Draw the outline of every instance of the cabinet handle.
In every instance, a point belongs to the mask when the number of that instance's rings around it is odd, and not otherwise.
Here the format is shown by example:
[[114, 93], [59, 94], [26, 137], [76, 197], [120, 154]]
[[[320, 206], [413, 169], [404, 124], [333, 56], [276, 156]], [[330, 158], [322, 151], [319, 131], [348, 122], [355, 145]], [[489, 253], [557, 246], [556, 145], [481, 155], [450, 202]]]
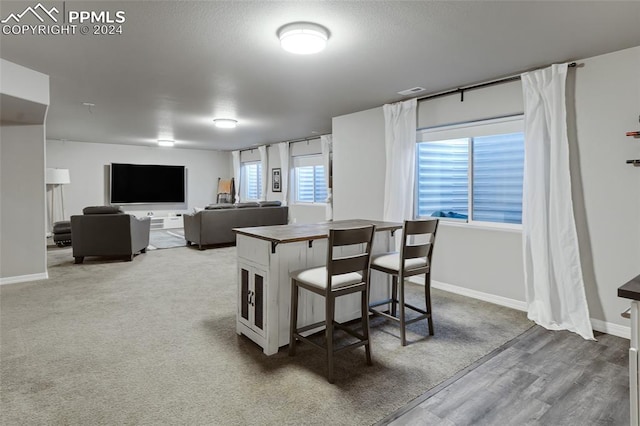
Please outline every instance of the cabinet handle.
[[254, 306], [253, 299], [254, 292], [253, 291], [249, 291], [248, 294], [248, 303], [250, 306]]

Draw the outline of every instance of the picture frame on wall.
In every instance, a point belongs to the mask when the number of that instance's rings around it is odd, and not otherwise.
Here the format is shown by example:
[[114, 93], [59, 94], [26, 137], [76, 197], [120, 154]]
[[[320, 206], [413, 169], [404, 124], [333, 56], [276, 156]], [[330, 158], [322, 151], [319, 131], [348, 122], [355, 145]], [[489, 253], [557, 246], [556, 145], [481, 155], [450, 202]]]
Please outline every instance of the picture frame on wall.
[[282, 191], [281, 186], [281, 168], [273, 168], [272, 171], [272, 192], [280, 192]]

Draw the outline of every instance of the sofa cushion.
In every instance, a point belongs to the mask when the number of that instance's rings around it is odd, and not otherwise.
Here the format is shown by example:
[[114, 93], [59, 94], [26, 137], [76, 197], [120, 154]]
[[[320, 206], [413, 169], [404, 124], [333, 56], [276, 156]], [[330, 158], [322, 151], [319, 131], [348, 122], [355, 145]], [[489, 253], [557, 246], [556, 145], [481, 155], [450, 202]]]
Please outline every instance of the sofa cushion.
[[260, 204], [256, 202], [245, 202], [243, 203], [239, 203], [235, 204], [236, 208], [242, 208], [259, 207], [260, 205]]
[[91, 206], [83, 208], [83, 214], [87, 215], [96, 214], [113, 214], [124, 213], [120, 207], [116, 206]]
[[263, 201], [259, 202], [260, 207], [268, 207], [277, 206], [281, 206], [281, 201], [275, 200], [273, 201]]
[[211, 204], [205, 207], [206, 210], [212, 210], [227, 209], [234, 208], [234, 205], [229, 203], [220, 203], [218, 204]]

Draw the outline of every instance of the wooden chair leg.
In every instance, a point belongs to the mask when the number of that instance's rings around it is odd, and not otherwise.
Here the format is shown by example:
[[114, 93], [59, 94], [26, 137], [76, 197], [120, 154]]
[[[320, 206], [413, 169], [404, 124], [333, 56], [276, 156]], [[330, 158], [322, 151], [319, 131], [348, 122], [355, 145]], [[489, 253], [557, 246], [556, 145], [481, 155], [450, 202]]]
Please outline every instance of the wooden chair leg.
[[401, 275], [398, 280], [399, 282], [399, 310], [400, 308], [399, 317], [400, 327], [401, 343], [403, 347], [407, 345], [406, 339], [405, 318], [405, 292], [404, 279]]
[[368, 294], [365, 290], [361, 294], [361, 302], [362, 324], [362, 332], [363, 336], [366, 340], [365, 348], [367, 365], [372, 365], [369, 330], [368, 300]]
[[326, 338], [327, 360], [327, 378], [329, 383], [334, 383], [334, 358], [333, 335], [334, 322], [335, 306], [335, 298], [329, 297], [326, 301], [326, 327], [325, 334]]
[[297, 326], [298, 300], [298, 287], [295, 282], [295, 280], [291, 280], [291, 309], [290, 328], [289, 351], [289, 356], [294, 356], [296, 352], [296, 341], [295, 334]]
[[392, 316], [397, 316], [398, 288], [398, 277], [394, 275], [392, 277], [392, 283], [391, 296], [392, 300], [391, 313]]
[[425, 294], [426, 310], [428, 314], [427, 320], [428, 324], [429, 335], [434, 335], [433, 321], [432, 314], [431, 298], [430, 289], [430, 273], [425, 273]]

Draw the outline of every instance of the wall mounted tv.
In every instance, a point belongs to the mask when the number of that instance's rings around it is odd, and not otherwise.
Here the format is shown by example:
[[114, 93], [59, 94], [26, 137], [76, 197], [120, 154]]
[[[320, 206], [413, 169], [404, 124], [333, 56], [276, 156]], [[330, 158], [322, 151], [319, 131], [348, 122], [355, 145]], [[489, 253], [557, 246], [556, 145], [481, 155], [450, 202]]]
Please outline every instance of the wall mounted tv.
[[185, 203], [186, 189], [185, 166], [133, 164], [112, 163], [110, 169], [110, 203], [115, 205], [128, 204]]

